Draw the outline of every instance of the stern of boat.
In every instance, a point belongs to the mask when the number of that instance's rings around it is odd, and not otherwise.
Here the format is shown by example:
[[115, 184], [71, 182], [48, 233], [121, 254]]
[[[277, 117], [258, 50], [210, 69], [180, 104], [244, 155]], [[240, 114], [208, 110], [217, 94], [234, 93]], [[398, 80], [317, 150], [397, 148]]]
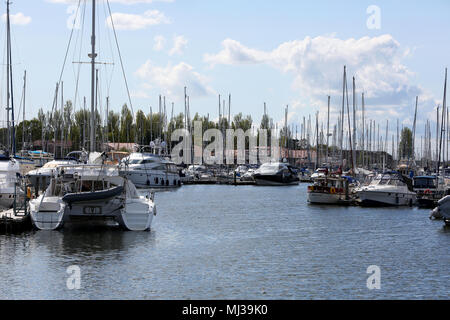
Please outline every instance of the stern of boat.
[[120, 222], [121, 226], [130, 231], [146, 231], [150, 230], [151, 225], [153, 218], [156, 214], [156, 209], [153, 200], [145, 196], [141, 196], [137, 198], [126, 199], [124, 207], [121, 210], [121, 220]]
[[57, 198], [46, 198], [42, 201], [42, 196], [29, 202], [29, 210], [32, 222], [35, 227], [40, 230], [56, 230], [62, 227], [63, 223], [63, 219], [65, 210], [65, 204]]

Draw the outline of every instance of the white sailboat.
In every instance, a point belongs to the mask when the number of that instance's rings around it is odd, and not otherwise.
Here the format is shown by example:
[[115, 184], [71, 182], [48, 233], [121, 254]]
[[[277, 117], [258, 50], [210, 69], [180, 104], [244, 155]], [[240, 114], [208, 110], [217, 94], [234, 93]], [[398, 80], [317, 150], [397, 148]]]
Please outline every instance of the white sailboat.
[[16, 186], [17, 181], [20, 174], [20, 166], [19, 162], [15, 159], [7, 157], [6, 158], [0, 157], [0, 209], [9, 209], [13, 206], [14, 200], [18, 194], [23, 194], [22, 190]]
[[118, 226], [131, 231], [142, 231], [150, 229], [156, 210], [153, 199], [153, 194], [139, 195], [132, 181], [120, 175], [118, 166], [106, 165], [107, 154], [95, 152], [95, 129], [94, 125], [96, 88], [95, 87], [95, 67], [97, 54], [95, 52], [95, 19], [96, 1], [92, 0], [92, 50], [90, 55], [92, 72], [91, 85], [90, 150], [88, 164], [62, 165], [57, 167], [48, 187], [44, 193], [36, 199], [29, 201], [29, 209], [33, 225], [40, 230], [54, 230], [73, 225], [93, 225]]
[[10, 209], [13, 205], [15, 198], [23, 194], [23, 190], [16, 186], [19, 179], [20, 181], [22, 168], [20, 160], [15, 158], [16, 153], [15, 140], [14, 102], [12, 71], [11, 37], [10, 26], [10, 2], [7, 0], [6, 25], [7, 34], [6, 45], [6, 53], [7, 57], [6, 70], [6, 97], [7, 125], [7, 150], [1, 150], [0, 159], [0, 209]]

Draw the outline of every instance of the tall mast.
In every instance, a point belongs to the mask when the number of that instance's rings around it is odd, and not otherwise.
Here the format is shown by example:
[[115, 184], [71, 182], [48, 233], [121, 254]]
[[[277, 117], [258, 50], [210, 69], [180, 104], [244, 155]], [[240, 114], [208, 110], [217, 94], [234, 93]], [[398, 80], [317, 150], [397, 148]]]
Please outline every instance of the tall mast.
[[330, 137], [329, 129], [330, 111], [330, 96], [328, 96], [328, 101], [327, 118], [327, 131], [326, 148], [326, 161], [328, 167], [328, 162], [329, 144], [329, 135]]
[[[9, 146], [8, 146], [14, 156], [16, 151], [15, 142], [14, 107], [13, 87], [12, 74], [12, 67], [11, 46], [10, 23], [10, 6], [11, 2], [7, 0], [7, 115], [8, 137], [8, 142]], [[12, 128], [10, 127], [9, 116], [11, 110], [11, 118]]]
[[22, 131], [22, 149], [24, 149], [25, 141], [25, 109], [26, 105], [25, 101], [26, 97], [26, 69], [24, 72], [24, 78], [23, 95], [23, 114]]
[[417, 115], [418, 101], [418, 96], [416, 96], [416, 100], [415, 111], [413, 127], [413, 132], [412, 149], [412, 153], [413, 161], [415, 161], [415, 144], [416, 126]]
[[439, 143], [438, 157], [437, 170], [437, 177], [439, 174], [439, 170], [441, 159], [441, 151], [442, 145], [443, 133], [445, 130], [444, 124], [446, 111], [446, 103], [447, 75], [447, 67], [445, 70], [445, 77], [444, 90], [443, 103], [442, 114], [441, 127]]
[[96, 57], [95, 48], [96, 41], [95, 36], [95, 17], [96, 1], [92, 0], [92, 31], [91, 42], [92, 50], [89, 56], [91, 59], [91, 106], [90, 129], [90, 152], [95, 152], [95, 78], [96, 74], [95, 65], [95, 61]]
[[10, 36], [9, 38], [10, 32], [10, 19], [9, 10], [10, 2], [8, 1], [6, 2], [7, 6], [7, 14], [6, 18], [7, 32], [7, 52], [6, 50], [7, 56], [7, 72], [6, 76], [7, 92], [7, 104], [6, 108], [7, 114], [7, 140], [8, 150], [10, 151], [11, 142], [10, 123], [9, 117], [10, 111], [10, 86], [9, 88], [10, 82], [9, 84], [10, 70], [9, 66], [10, 60], [9, 56], [10, 54]]
[[362, 94], [362, 166], [364, 169], [365, 161], [365, 123], [365, 113], [364, 115], [365, 110], [364, 91]]
[[357, 164], [356, 163], [357, 159], [356, 158], [356, 144], [357, 146], [356, 139], [356, 92], [355, 77], [353, 77], [352, 97], [353, 99], [353, 135], [352, 139], [353, 159], [353, 165], [355, 168]]
[[61, 120], [62, 118], [61, 127], [61, 158], [64, 158], [64, 123], [65, 119], [64, 110], [64, 92], [63, 81], [61, 81]]
[[343, 83], [343, 89], [342, 102], [341, 121], [340, 126], [341, 124], [340, 131], [340, 157], [341, 167], [343, 171], [343, 141], [344, 131], [343, 127], [344, 121], [344, 113], [345, 107], [344, 109], [345, 103], [345, 94], [346, 70], [346, 66], [344, 66]]

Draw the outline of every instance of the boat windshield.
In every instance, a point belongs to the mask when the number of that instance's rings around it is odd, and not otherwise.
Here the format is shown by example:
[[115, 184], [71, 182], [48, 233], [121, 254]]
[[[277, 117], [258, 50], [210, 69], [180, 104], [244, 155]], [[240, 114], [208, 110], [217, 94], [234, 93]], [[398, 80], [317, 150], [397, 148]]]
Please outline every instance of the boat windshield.
[[425, 177], [414, 178], [414, 188], [424, 188], [428, 189], [432, 188], [436, 188], [436, 180], [435, 178]]
[[399, 180], [397, 176], [395, 176], [387, 174], [383, 175], [381, 174], [374, 178], [370, 184], [371, 185], [384, 185], [401, 186], [405, 183], [400, 180]]
[[279, 171], [279, 170], [283, 168], [284, 167], [277, 163], [268, 163], [261, 165], [261, 167], [259, 168], [259, 172], [263, 174], [268, 173], [275, 173]]

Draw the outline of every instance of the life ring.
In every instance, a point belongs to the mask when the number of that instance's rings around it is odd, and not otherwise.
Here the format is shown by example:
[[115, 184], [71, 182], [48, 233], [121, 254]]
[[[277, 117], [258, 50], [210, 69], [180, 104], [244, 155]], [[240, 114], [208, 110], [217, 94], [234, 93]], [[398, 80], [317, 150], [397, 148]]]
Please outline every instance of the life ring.
[[333, 194], [337, 193], [336, 192], [336, 189], [333, 187], [330, 188], [330, 193]]
[[426, 189], [424, 192], [424, 194], [431, 194], [431, 190], [430, 189]]

